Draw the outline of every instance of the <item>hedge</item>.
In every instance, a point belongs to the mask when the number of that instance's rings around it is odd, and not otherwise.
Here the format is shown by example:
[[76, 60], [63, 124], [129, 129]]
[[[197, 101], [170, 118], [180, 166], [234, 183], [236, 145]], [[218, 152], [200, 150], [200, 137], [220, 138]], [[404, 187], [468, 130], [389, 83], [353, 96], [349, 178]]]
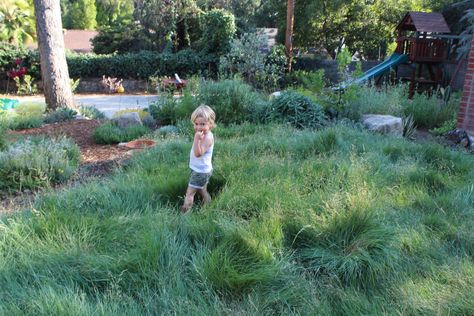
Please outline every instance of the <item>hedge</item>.
[[[171, 76], [176, 73], [183, 77], [206, 72], [210, 68], [209, 65], [215, 63], [216, 59], [210, 55], [201, 54], [189, 49], [185, 49], [175, 53], [161, 53], [149, 51], [142, 51], [135, 53], [129, 53], [121, 55], [115, 54], [104, 55], [67, 53], [67, 60], [70, 78], [90, 78], [106, 76], [131, 79], [147, 79], [151, 76]], [[17, 57], [23, 58], [24, 64], [28, 69], [30, 74], [36, 80], [40, 80], [39, 61], [39, 57], [37, 51], [29, 51], [0, 43], [0, 79], [6, 79], [6, 72], [12, 68]]]
[[169, 76], [176, 73], [184, 77], [206, 71], [208, 64], [213, 62], [212, 58], [201, 55], [191, 50], [182, 50], [174, 54], [168, 53], [158, 53], [150, 51], [142, 51], [135, 53], [129, 53], [121, 55], [72, 54], [67, 56], [67, 60], [70, 76], [74, 78], [102, 77], [102, 75], [121, 78], [146, 79], [151, 76]]

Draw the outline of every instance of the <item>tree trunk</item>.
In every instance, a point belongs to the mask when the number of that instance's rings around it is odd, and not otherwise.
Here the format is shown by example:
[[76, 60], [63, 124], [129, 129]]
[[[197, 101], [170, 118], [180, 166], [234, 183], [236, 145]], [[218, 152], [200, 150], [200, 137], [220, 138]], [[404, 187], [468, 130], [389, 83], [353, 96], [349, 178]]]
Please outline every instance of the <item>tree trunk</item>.
[[55, 109], [60, 106], [73, 107], [74, 105], [65, 53], [64, 39], [62, 27], [60, 7], [60, 1], [56, 0], [34, 0], [34, 5], [36, 20], [37, 36], [40, 56], [41, 70], [45, 100], [48, 108]]
[[294, 18], [294, 14], [295, 0], [288, 0], [287, 5], [287, 19], [286, 32], [285, 43], [286, 51], [288, 58], [288, 71], [291, 72], [292, 68], [292, 63], [293, 55], [292, 57], [293, 49], [293, 34]]

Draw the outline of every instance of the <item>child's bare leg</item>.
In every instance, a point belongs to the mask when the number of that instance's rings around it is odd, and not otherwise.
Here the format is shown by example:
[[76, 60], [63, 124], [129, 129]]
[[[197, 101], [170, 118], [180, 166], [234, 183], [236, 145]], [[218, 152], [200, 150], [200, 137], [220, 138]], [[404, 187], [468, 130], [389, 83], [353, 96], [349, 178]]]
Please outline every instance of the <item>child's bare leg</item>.
[[202, 198], [204, 204], [210, 203], [211, 201], [211, 197], [207, 190], [207, 186], [202, 189], [198, 190], [198, 192]]
[[185, 199], [183, 204], [181, 208], [181, 210], [185, 212], [189, 210], [193, 204], [194, 200], [194, 195], [196, 194], [197, 190], [198, 189], [193, 188], [188, 186], [186, 193]]

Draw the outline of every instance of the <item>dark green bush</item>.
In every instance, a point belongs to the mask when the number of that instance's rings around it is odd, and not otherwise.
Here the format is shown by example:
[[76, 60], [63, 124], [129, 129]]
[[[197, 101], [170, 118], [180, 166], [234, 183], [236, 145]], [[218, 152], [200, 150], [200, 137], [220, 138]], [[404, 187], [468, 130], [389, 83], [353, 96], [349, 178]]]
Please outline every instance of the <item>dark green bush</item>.
[[142, 51], [135, 53], [129, 53], [121, 55], [105, 55], [83, 54], [68, 54], [67, 59], [70, 75], [75, 78], [100, 77], [103, 75], [121, 78], [127, 78], [146, 79], [151, 76], [172, 75], [177, 72], [183, 78], [206, 70], [208, 57], [186, 48], [174, 54], [168, 53], [158, 53], [150, 51]]
[[133, 125], [126, 128], [121, 128], [112, 122], [106, 122], [98, 127], [93, 134], [93, 138], [96, 143], [101, 144], [114, 144], [122, 142], [127, 142], [138, 138], [146, 134], [151, 131], [147, 127], [140, 125]]
[[300, 128], [319, 128], [327, 124], [327, 119], [321, 106], [316, 104], [307, 97], [294, 91], [285, 91], [280, 96], [275, 98], [267, 109], [265, 116], [266, 121], [273, 121], [290, 124], [295, 127]]
[[48, 113], [43, 121], [48, 124], [58, 122], [70, 120], [74, 119], [77, 112], [74, 110], [70, 108], [64, 107], [60, 107], [53, 111]]
[[145, 35], [143, 30], [139, 28], [139, 26], [134, 23], [118, 23], [114, 25], [102, 28], [99, 30], [99, 34], [92, 39], [93, 49], [94, 53], [99, 54], [125, 53], [130, 52], [138, 52], [142, 50], [152, 50], [154, 47], [150, 39]]
[[[26, 67], [28, 75], [29, 75], [35, 80], [39, 80], [41, 76], [40, 71], [39, 60], [39, 56], [38, 52], [34, 50], [30, 50], [10, 44], [6, 43], [2, 43], [0, 46], [0, 78], [7, 78], [7, 72], [16, 66], [15, 61], [18, 57], [22, 60], [21, 67]], [[14, 87], [14, 83], [12, 83], [12, 88]]]
[[201, 15], [201, 20], [202, 36], [199, 45], [202, 51], [207, 54], [212, 54], [219, 56], [229, 52], [231, 41], [236, 31], [235, 19], [233, 14], [220, 9], [213, 9]]

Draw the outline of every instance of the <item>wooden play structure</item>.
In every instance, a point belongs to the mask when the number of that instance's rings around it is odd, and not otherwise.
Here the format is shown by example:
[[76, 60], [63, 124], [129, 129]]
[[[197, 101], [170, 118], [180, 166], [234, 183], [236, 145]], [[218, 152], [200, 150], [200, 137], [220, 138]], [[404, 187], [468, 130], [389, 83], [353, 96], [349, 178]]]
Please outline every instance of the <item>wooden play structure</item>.
[[398, 35], [396, 53], [400, 55], [405, 55], [408, 57], [406, 62], [411, 66], [411, 76], [401, 78], [410, 81], [409, 92], [409, 97], [412, 97], [416, 89], [421, 89], [425, 86], [430, 86], [435, 87], [442, 84], [443, 74], [442, 65], [452, 59], [453, 53], [450, 49], [454, 47], [453, 42], [459, 37], [450, 35], [450, 30], [444, 18], [441, 13], [413, 12], [408, 12], [397, 26]]

